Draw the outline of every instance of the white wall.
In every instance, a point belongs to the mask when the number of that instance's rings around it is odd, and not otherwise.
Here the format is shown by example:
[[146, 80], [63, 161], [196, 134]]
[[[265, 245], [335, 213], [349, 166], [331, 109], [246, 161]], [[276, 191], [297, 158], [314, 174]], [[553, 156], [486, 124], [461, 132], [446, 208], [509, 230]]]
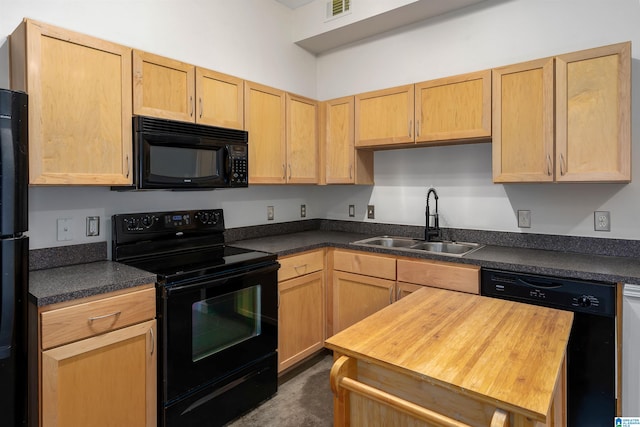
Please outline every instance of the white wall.
[[[640, 0], [489, 0], [474, 6], [315, 57], [291, 43], [292, 11], [272, 0], [227, 0], [96, 0], [89, 2], [65, 0], [0, 0], [0, 87], [8, 87], [8, 52], [6, 37], [25, 16], [322, 100], [376, 89], [493, 67], [628, 40], [633, 41], [633, 163], [640, 166], [640, 60]], [[387, 151], [375, 153], [376, 187], [255, 186], [248, 189], [190, 193], [154, 192], [132, 194], [112, 192], [104, 188], [30, 188], [30, 232], [32, 248], [110, 240], [109, 218], [112, 213], [187, 208], [224, 207], [228, 228], [266, 223], [266, 205], [275, 205], [277, 222], [299, 219], [299, 204], [307, 204], [307, 217], [364, 221], [366, 204], [376, 205], [376, 222], [418, 225], [424, 224], [424, 199], [429, 185], [438, 190], [442, 226], [518, 232], [514, 213], [518, 209], [531, 209], [533, 226], [525, 232], [618, 238], [640, 239], [640, 228], [634, 224], [640, 199], [640, 184], [637, 179], [630, 184], [495, 185], [491, 183], [491, 145], [486, 144]], [[60, 242], [55, 240], [56, 218], [73, 217], [74, 241]], [[593, 232], [593, 210], [611, 210], [612, 232]], [[84, 238], [85, 216], [101, 215], [102, 231], [99, 237]], [[348, 204], [356, 204], [356, 218], [348, 218]]]
[[[517, 231], [516, 210], [531, 209], [532, 227], [524, 232], [617, 238], [640, 239], [640, 229], [636, 220], [640, 206], [640, 182], [637, 174], [640, 160], [640, 0], [490, 0], [480, 4], [318, 56], [318, 97], [325, 99], [489, 68], [628, 40], [632, 41], [633, 56], [632, 147], [635, 178], [631, 184], [524, 184], [494, 185], [491, 181], [491, 144], [485, 144], [376, 152], [375, 157], [375, 186], [369, 194], [360, 192], [359, 204], [373, 203], [376, 207], [376, 221], [419, 225], [424, 224], [424, 207], [427, 187], [434, 186], [438, 191], [442, 226], [475, 229]], [[342, 200], [332, 195], [327, 214], [328, 218], [341, 218], [352, 195], [341, 191]], [[592, 215], [595, 210], [611, 211], [611, 232], [594, 232]]]

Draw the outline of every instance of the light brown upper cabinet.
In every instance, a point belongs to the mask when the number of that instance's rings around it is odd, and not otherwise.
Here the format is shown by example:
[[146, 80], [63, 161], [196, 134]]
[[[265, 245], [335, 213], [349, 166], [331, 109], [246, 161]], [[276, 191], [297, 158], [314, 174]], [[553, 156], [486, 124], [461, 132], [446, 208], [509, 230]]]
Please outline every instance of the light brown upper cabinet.
[[286, 143], [285, 120], [286, 101], [285, 92], [274, 88], [247, 81], [245, 85], [245, 128], [249, 133], [249, 184], [276, 184], [285, 183], [287, 178], [286, 157]]
[[245, 107], [246, 129], [249, 133], [249, 184], [314, 184], [318, 183], [319, 170], [318, 161], [318, 105], [316, 101], [252, 82], [245, 82]]
[[286, 142], [287, 183], [304, 184], [317, 184], [319, 180], [318, 131], [318, 103], [314, 100], [287, 93], [286, 98], [286, 123], [287, 127]]
[[456, 140], [472, 140], [480, 138], [488, 140], [491, 135], [491, 69], [477, 72], [423, 82], [415, 85], [415, 139], [417, 143], [433, 143]]
[[414, 139], [413, 123], [414, 117], [414, 85], [408, 85], [386, 89], [355, 95], [355, 147], [379, 147], [413, 143]]
[[373, 151], [367, 150], [356, 150], [354, 143], [354, 96], [349, 96], [323, 102], [321, 106], [321, 113], [324, 134], [321, 138], [323, 142], [322, 159], [321, 163], [324, 167], [321, 182], [325, 184], [373, 184]]
[[29, 99], [29, 183], [35, 185], [128, 185], [132, 183], [131, 60], [131, 49], [126, 47], [35, 21], [26, 18], [10, 36], [11, 89], [28, 92]]
[[238, 78], [168, 58], [134, 49], [133, 54], [133, 114], [184, 121], [229, 128], [244, 129], [243, 93], [244, 81]]
[[495, 183], [525, 182], [629, 182], [631, 178], [630, 91], [631, 68], [630, 57], [630, 43], [627, 42], [499, 68], [493, 70], [493, 178]]

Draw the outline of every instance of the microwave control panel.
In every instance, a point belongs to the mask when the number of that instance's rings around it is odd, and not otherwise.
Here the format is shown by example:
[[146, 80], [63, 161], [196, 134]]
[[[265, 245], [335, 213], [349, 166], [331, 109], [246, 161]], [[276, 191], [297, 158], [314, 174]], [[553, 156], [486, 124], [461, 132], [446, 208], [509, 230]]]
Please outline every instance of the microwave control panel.
[[244, 144], [242, 145], [229, 145], [227, 149], [228, 157], [229, 184], [232, 186], [246, 186], [248, 183], [248, 146]]

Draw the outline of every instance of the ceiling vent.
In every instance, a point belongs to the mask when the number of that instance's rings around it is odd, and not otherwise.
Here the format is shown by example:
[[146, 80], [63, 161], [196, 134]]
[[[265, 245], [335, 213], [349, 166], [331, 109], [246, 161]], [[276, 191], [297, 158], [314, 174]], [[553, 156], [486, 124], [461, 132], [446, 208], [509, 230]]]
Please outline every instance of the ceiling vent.
[[350, 6], [351, 0], [331, 0], [326, 3], [326, 16], [327, 20], [339, 17], [349, 13], [350, 11]]

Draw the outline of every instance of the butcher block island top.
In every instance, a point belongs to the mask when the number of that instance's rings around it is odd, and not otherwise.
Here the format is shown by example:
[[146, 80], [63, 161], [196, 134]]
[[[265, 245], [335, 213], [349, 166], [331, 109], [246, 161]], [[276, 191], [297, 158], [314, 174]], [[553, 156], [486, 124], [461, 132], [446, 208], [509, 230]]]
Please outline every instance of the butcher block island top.
[[[574, 313], [457, 292], [426, 287], [419, 290], [326, 340], [325, 347], [334, 350], [335, 362], [330, 376], [334, 398], [334, 425], [403, 425], [416, 419], [424, 422], [416, 425], [471, 426], [515, 425], [519, 426], [564, 425], [566, 402], [564, 385], [566, 378], [565, 354]], [[441, 423], [433, 422], [432, 417], [440, 417]]]

